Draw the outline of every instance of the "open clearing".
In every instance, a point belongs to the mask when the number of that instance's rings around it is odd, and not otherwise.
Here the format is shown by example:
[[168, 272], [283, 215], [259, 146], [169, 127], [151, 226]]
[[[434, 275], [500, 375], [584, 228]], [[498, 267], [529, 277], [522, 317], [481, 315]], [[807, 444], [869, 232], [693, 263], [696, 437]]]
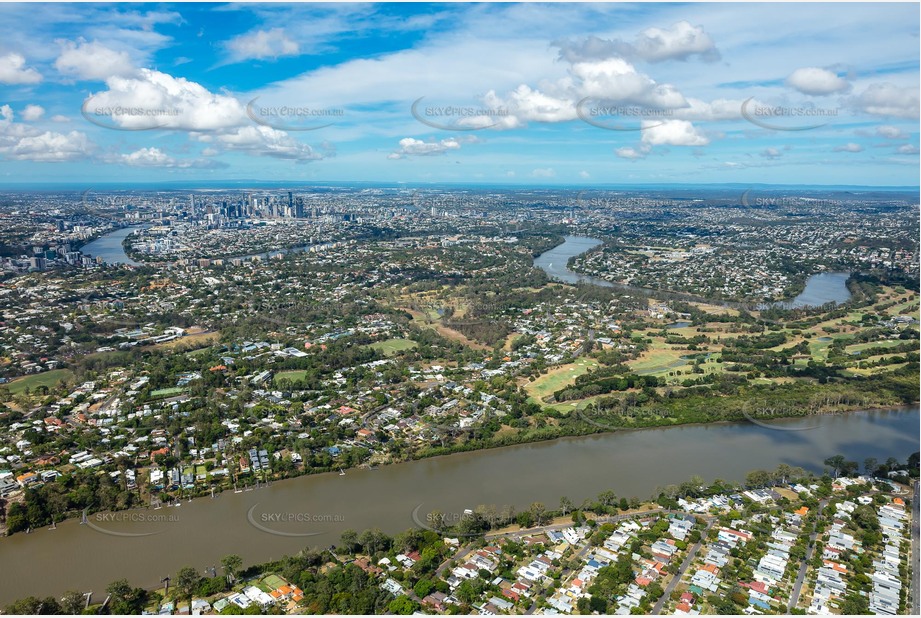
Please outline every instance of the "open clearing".
[[183, 348], [196, 348], [210, 345], [217, 342], [220, 337], [220, 331], [213, 331], [185, 336], [171, 341], [155, 345], [154, 348], [166, 349]]
[[563, 365], [551, 370], [546, 374], [541, 376], [533, 382], [525, 384], [525, 389], [529, 396], [542, 405], [542, 398], [575, 382], [576, 378], [597, 367], [599, 362], [591, 358], [582, 357], [570, 364]]
[[6, 384], [6, 386], [11, 394], [17, 394], [29, 389], [33, 391], [38, 387], [45, 386], [50, 389], [73, 377], [72, 371], [68, 369], [57, 369], [18, 378]]
[[455, 341], [474, 349], [487, 350], [492, 349], [488, 346], [485, 346], [470, 339], [458, 331], [447, 327], [434, 319], [425, 315], [419, 311], [403, 307], [399, 309], [410, 314], [415, 322], [420, 326], [434, 330], [447, 339]]
[[398, 338], [394, 338], [383, 341], [375, 342], [369, 346], [387, 356], [391, 356], [401, 351], [415, 348], [418, 344], [414, 341], [408, 339]]
[[283, 380], [288, 380], [292, 382], [298, 382], [306, 378], [307, 372], [303, 370], [291, 370], [289, 371], [285, 371], [279, 372], [274, 375], [273, 382], [277, 385]]

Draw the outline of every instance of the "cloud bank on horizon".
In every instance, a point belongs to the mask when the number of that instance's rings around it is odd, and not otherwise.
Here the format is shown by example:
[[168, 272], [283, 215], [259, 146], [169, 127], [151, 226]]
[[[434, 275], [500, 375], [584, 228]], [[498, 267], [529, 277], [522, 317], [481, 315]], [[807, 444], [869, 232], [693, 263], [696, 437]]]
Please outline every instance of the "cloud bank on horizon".
[[244, 4], [91, 5], [0, 4], [0, 182], [209, 180], [228, 179], [561, 184], [695, 182], [729, 183], [919, 185], [919, 6], [915, 4], [541, 4], [284, 5]]

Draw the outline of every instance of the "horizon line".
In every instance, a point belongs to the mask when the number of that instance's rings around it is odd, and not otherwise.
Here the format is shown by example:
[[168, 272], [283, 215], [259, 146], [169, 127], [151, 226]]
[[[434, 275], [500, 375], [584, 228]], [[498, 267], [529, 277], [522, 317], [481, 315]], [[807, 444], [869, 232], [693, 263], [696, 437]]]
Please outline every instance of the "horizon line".
[[158, 181], [104, 181], [79, 183], [71, 181], [35, 183], [26, 181], [22, 182], [0, 182], [0, 189], [25, 190], [60, 189], [74, 187], [78, 190], [96, 186], [147, 187], [161, 186], [168, 187], [196, 185], [209, 187], [253, 184], [279, 186], [367, 185], [380, 187], [399, 188], [452, 186], [530, 189], [572, 188], [577, 189], [608, 188], [636, 188], [667, 187], [672, 188], [695, 187], [710, 187], [737, 188], [744, 187], [883, 190], [894, 191], [912, 191], [921, 192], [921, 185], [886, 185], [747, 183], [742, 182], [724, 183], [563, 183], [556, 184], [548, 183], [535, 184], [517, 183], [450, 181], [409, 182], [405, 181], [321, 180], [267, 180], [245, 179], [243, 180], [180, 180]]

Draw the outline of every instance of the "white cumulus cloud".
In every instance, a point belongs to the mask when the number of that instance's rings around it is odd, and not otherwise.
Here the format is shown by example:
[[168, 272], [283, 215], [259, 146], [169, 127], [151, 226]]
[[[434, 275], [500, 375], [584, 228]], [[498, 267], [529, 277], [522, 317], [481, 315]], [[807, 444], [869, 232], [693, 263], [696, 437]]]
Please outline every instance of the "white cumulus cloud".
[[25, 67], [26, 60], [22, 55], [15, 53], [9, 53], [4, 55], [0, 55], [0, 83], [14, 85], [34, 84], [42, 81], [42, 77], [40, 73], [34, 69]]
[[459, 141], [454, 138], [450, 138], [428, 142], [409, 137], [399, 140], [399, 149], [389, 154], [387, 158], [394, 159], [401, 159], [410, 156], [429, 156], [440, 155], [452, 150], [458, 150], [461, 146]]
[[592, 36], [577, 42], [569, 42], [559, 43], [561, 58], [573, 62], [603, 59], [618, 57], [644, 60], [650, 62], [659, 62], [667, 60], [685, 60], [695, 55], [706, 61], [714, 61], [719, 59], [720, 55], [713, 40], [705, 31], [702, 26], [695, 26], [686, 21], [680, 21], [667, 28], [652, 27], [641, 32], [632, 43], [619, 39], [604, 39]]
[[96, 147], [83, 132], [73, 131], [67, 134], [40, 130], [31, 125], [15, 122], [13, 109], [8, 105], [2, 105], [0, 109], [0, 157], [12, 160], [23, 160], [43, 162], [56, 162], [73, 161], [88, 158]]
[[44, 108], [38, 105], [30, 104], [25, 107], [22, 114], [23, 119], [30, 122], [38, 120], [42, 118], [45, 112]]
[[244, 34], [229, 40], [226, 44], [227, 49], [231, 52], [232, 57], [237, 60], [276, 58], [287, 56], [297, 55], [301, 52], [298, 43], [290, 38], [281, 27], [268, 30], [259, 30]]
[[866, 89], [852, 99], [854, 106], [866, 113], [879, 116], [917, 119], [919, 115], [919, 96], [917, 87], [900, 87], [889, 82], [870, 84]]
[[814, 67], [796, 69], [786, 80], [787, 85], [803, 94], [821, 96], [846, 92], [851, 89], [851, 84], [833, 72], [825, 69]]
[[851, 142], [842, 146], [838, 146], [834, 148], [834, 152], [843, 152], [856, 153], [864, 151], [863, 147], [856, 143]]
[[628, 147], [622, 147], [615, 150], [615, 153], [617, 157], [629, 160], [637, 160], [645, 158], [652, 148], [647, 144], [641, 144], [638, 148]]
[[900, 129], [891, 125], [882, 125], [876, 128], [876, 135], [889, 139], [904, 139], [908, 136]]
[[655, 121], [643, 120], [642, 125], [643, 129], [642, 142], [651, 145], [698, 146], [708, 145], [710, 140], [693, 126], [691, 122], [683, 120], [675, 120]]
[[81, 39], [77, 42], [67, 41], [60, 41], [63, 50], [55, 62], [55, 68], [66, 76], [84, 80], [103, 81], [116, 76], [128, 76], [134, 74], [136, 70], [128, 52], [114, 50], [96, 41], [90, 42]]
[[155, 147], [143, 148], [131, 153], [119, 155], [113, 161], [134, 167], [153, 167], [187, 169], [212, 169], [227, 166], [223, 163], [206, 159], [177, 159]]

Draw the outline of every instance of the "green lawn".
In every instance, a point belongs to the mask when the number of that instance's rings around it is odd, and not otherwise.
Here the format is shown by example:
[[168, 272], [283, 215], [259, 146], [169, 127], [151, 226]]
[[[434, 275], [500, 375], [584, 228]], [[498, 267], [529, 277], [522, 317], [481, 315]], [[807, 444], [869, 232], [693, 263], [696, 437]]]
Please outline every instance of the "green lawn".
[[598, 366], [597, 361], [591, 358], [583, 357], [574, 362], [551, 370], [534, 381], [525, 385], [525, 389], [529, 396], [542, 405], [542, 398], [574, 383], [577, 377], [584, 374]]
[[418, 344], [414, 341], [401, 338], [395, 338], [377, 342], [370, 345], [370, 347], [380, 352], [386, 356], [391, 356], [399, 352], [415, 348]]
[[919, 304], [917, 297], [913, 300], [909, 300], [898, 304], [892, 307], [886, 311], [887, 314], [892, 315], [900, 315], [902, 311], [909, 308], [913, 308], [917, 312]]
[[863, 369], [852, 367], [841, 371], [842, 375], [849, 376], [858, 375], [863, 376], [881, 373], [890, 371], [894, 371], [903, 367], [907, 366], [907, 363], [901, 363], [899, 364], [887, 365]]
[[276, 373], [273, 379], [273, 383], [277, 385], [283, 380], [287, 380], [296, 383], [301, 381], [307, 376], [307, 371], [303, 370], [291, 370], [289, 371], [284, 371]]
[[151, 392], [150, 395], [152, 397], [167, 397], [183, 393], [185, 389], [178, 387], [172, 387], [170, 388], [158, 389]]
[[51, 389], [68, 380], [73, 377], [73, 372], [68, 369], [57, 369], [27, 376], [16, 379], [6, 384], [11, 394], [17, 394], [29, 389], [33, 391], [38, 387], [45, 386]]
[[852, 353], [861, 351], [872, 348], [888, 348], [897, 346], [905, 342], [905, 340], [883, 340], [881, 341], [869, 342], [847, 346], [845, 348], [845, 353]]
[[195, 357], [204, 356], [210, 353], [213, 350], [209, 347], [206, 347], [195, 350], [186, 353], [186, 356], [191, 357]]
[[541, 404], [545, 407], [554, 409], [562, 413], [570, 413], [577, 410], [584, 410], [589, 404], [593, 404], [601, 398], [608, 395], [596, 395], [582, 399], [550, 404]]
[[274, 574], [269, 574], [264, 577], [262, 581], [269, 589], [267, 592], [269, 592], [285, 585], [286, 583], [282, 578]]
[[694, 353], [684, 349], [676, 349], [659, 340], [654, 340], [647, 351], [642, 354], [638, 359], [626, 362], [630, 369], [639, 375], [645, 375], [663, 371], [668, 371], [681, 368], [685, 365], [689, 364], [687, 360], [680, 358]]

